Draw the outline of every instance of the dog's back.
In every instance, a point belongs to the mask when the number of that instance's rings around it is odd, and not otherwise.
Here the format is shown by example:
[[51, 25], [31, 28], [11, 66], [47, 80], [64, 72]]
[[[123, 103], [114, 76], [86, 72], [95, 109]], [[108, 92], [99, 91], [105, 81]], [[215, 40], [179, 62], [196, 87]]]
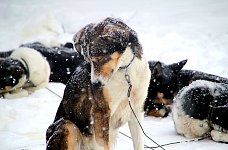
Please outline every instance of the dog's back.
[[193, 70], [189, 70], [184, 69], [180, 70], [180, 71], [178, 75], [178, 87], [179, 85], [178, 89], [180, 89], [184, 87], [184, 86], [188, 86], [192, 81], [201, 80], [205, 80], [218, 83], [228, 83], [228, 79], [223, 77], [218, 76], [211, 74], [209, 74], [204, 72]]
[[34, 49], [42, 54], [46, 59], [49, 63], [51, 70], [50, 78], [50, 82], [60, 82], [64, 84], [66, 84], [69, 79], [73, 73], [75, 69], [80, 63], [84, 61], [82, 57], [75, 51], [71, 48], [71, 44], [66, 43], [65, 45], [61, 45], [56, 47], [49, 47], [39, 42], [35, 42], [33, 43], [29, 43], [21, 45], [21, 47], [28, 47]]

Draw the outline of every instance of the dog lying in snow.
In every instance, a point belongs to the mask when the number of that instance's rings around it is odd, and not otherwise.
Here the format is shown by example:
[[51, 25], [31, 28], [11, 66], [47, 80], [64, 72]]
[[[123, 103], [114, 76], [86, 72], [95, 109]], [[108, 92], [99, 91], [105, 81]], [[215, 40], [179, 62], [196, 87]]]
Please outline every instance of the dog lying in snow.
[[[15, 86], [19, 77], [24, 75], [23, 71], [21, 75], [19, 75], [19, 72], [15, 72], [15, 69], [20, 68], [26, 72], [31, 72], [31, 69], [36, 68], [36, 73], [32, 75], [32, 78], [43, 78], [48, 78], [49, 82], [58, 82], [66, 84], [68, 80], [74, 71], [77, 66], [84, 60], [76, 51], [74, 51], [71, 43], [67, 43], [63, 45], [61, 44], [58, 46], [47, 46], [39, 42], [35, 42], [31, 43], [22, 44], [19, 48], [4, 52], [0, 52], [0, 72], [4, 72], [0, 74], [0, 85], [1, 89], [0, 91], [0, 95], [2, 95], [6, 98], [15, 98], [29, 95], [24, 89], [20, 96], [15, 94], [20, 90], [14, 90], [8, 87], [11, 86]], [[17, 55], [23, 56], [23, 60], [27, 60], [25, 65], [22, 60], [20, 61], [10, 61], [8, 61], [12, 59], [9, 59], [13, 53]], [[26, 88], [35, 86], [33, 84], [29, 84], [26, 82], [22, 82], [15, 88], [21, 87]], [[50, 73], [41, 71], [42, 66], [45, 67], [50, 68]], [[32, 58], [40, 58], [40, 62], [34, 62]], [[10, 81], [8, 77], [14, 77], [15, 83], [12, 83], [14, 80]], [[41, 66], [43, 60], [49, 62]], [[41, 76], [40, 72], [43, 72], [43, 77]], [[26, 64], [31, 67], [26, 68]], [[8, 88], [4, 88], [7, 84]], [[8, 96], [11, 92], [11, 97]], [[25, 55], [28, 51], [30, 52]], [[15, 96], [12, 95], [13, 92]], [[47, 67], [46, 65], [50, 65]], [[33, 91], [29, 91], [29, 93], [31, 92]]]
[[227, 142], [228, 144], [228, 88], [228, 84], [211, 82], [202, 80], [198, 80], [193, 82], [188, 86], [184, 87], [177, 95], [174, 100], [173, 111], [173, 118], [175, 126], [177, 133], [184, 135], [186, 137], [191, 138], [202, 137], [206, 135], [206, 134], [210, 134], [214, 141]]
[[21, 47], [11, 53], [9, 57], [6, 58], [1, 60], [0, 67], [0, 94], [4, 96], [4, 98], [10, 99], [15, 98], [26, 96], [27, 96], [32, 92], [36, 90], [47, 86], [48, 82], [49, 82], [50, 68], [48, 63], [40, 53], [32, 49], [24, 47]]
[[69, 42], [68, 42], [63, 45], [64, 44], [60, 44], [57, 46], [47, 46], [43, 44], [38, 42], [33, 42], [35, 43], [27, 43], [20, 46], [27, 47], [34, 49], [42, 54], [42, 55], [48, 62], [50, 66], [51, 72], [49, 80], [51, 82], [59, 82], [65, 84], [66, 84], [69, 79], [73, 73], [75, 69], [80, 63], [84, 61], [84, 58], [79, 55], [74, 49], [73, 51], [73, 45]]
[[[47, 45], [45, 42], [44, 44], [40, 42], [34, 42], [32, 43], [28, 43], [20, 45], [19, 47], [27, 47], [37, 51], [47, 60], [50, 66], [51, 71], [50, 75], [49, 82], [59, 82], [65, 84], [66, 84], [68, 80], [80, 62], [84, 61], [83, 57], [80, 57], [78, 53], [74, 50], [73, 51], [73, 47], [72, 43], [68, 42], [64, 44], [65, 45], [59, 43], [55, 45]], [[12, 52], [16, 50], [17, 49], [13, 49], [13, 50], [2, 52], [0, 52], [0, 62], [4, 60], [4, 58], [9, 57]]]
[[[150, 72], [148, 64], [143, 54], [142, 49], [135, 32], [122, 21], [114, 18], [107, 18], [96, 24], [92, 23], [86, 26], [82, 29], [74, 36], [75, 48], [85, 59], [89, 65], [83, 64], [77, 68], [67, 84], [64, 92], [64, 96], [56, 114], [54, 122], [47, 130], [47, 149], [72, 149], [89, 150], [91, 149], [108, 150], [113, 148], [115, 143], [118, 130], [123, 124], [128, 123], [133, 141], [134, 150], [143, 150], [143, 134], [138, 123], [131, 110], [128, 104], [129, 100], [128, 95], [130, 98], [132, 107], [141, 124], [144, 116], [143, 107], [144, 101], [146, 97], [150, 79]], [[132, 86], [129, 96], [128, 91], [132, 84]]]
[[175, 63], [174, 63], [167, 65], [159, 61], [149, 61], [149, 65], [151, 72], [151, 77], [150, 84], [149, 86], [147, 99], [146, 99], [144, 108], [146, 115], [150, 116], [161, 117], [166, 117], [169, 113], [171, 111], [171, 107], [173, 102], [173, 99], [179, 90], [181, 90], [184, 86], [188, 86], [192, 81], [199, 80], [201, 79], [218, 83], [228, 83], [228, 79], [199, 71], [182, 69], [186, 63], [188, 61], [186, 60], [182, 60], [182, 61]]

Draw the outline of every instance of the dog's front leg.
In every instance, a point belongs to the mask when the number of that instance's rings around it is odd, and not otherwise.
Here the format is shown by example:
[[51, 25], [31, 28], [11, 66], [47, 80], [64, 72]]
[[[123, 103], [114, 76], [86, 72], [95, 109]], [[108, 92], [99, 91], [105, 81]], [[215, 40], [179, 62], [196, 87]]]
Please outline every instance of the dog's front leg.
[[30, 94], [39, 89], [40, 89], [44, 88], [48, 86], [48, 82], [46, 81], [44, 82], [43, 82], [37, 85], [34, 85], [34, 87], [27, 87], [26, 89], [29, 93]]
[[4, 98], [9, 99], [13, 99], [18, 98], [25, 97], [29, 95], [28, 91], [23, 89], [17, 89], [15, 90], [10, 93], [9, 92], [4, 94]]
[[[138, 122], [135, 117], [133, 113], [131, 111], [131, 117], [130, 121], [128, 121], [129, 128], [131, 133], [131, 135], [133, 142], [134, 150], [143, 150], [144, 148], [143, 137], [143, 133]], [[143, 125], [144, 113], [142, 110], [134, 110], [135, 113], [141, 125]]]
[[223, 132], [215, 130], [212, 130], [211, 132], [211, 136], [214, 141], [223, 142], [228, 143], [228, 133]]

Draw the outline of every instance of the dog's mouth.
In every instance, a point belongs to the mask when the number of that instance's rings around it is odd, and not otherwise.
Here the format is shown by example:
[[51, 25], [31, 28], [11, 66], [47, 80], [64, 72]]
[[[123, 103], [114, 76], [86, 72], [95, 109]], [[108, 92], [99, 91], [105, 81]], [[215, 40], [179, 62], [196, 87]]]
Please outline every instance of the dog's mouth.
[[99, 88], [100, 88], [106, 85], [109, 79], [109, 76], [112, 76], [109, 74], [102, 74], [102, 72], [95, 71], [98, 69], [96, 68], [94, 68], [94, 64], [92, 62], [91, 64], [91, 82], [94, 87]]

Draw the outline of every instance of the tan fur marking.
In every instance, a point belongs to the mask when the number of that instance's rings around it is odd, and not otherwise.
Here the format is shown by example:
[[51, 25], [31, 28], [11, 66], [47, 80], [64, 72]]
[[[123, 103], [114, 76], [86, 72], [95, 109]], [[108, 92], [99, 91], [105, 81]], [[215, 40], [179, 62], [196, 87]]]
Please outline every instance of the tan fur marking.
[[157, 96], [159, 103], [166, 105], [172, 105], [172, 100], [164, 98], [164, 94], [159, 92], [157, 92]]
[[103, 87], [103, 92], [104, 98], [107, 103], [110, 103], [111, 99], [111, 97], [110, 97], [108, 89], [104, 88]]
[[155, 109], [150, 110], [147, 114], [149, 116], [162, 117], [165, 115], [163, 114], [162, 114], [158, 111]]
[[12, 86], [5, 86], [5, 90], [8, 91], [12, 89]]
[[111, 60], [104, 64], [101, 68], [100, 74], [105, 77], [109, 76], [112, 72], [115, 67], [116, 69], [116, 66], [121, 55], [120, 53], [116, 52], [114, 52], [111, 56]]
[[82, 140], [82, 136], [80, 130], [72, 123], [69, 122], [65, 125], [68, 130], [67, 143], [67, 149], [70, 150], [74, 150], [76, 146], [77, 147], [79, 148], [80, 146], [80, 141]]

